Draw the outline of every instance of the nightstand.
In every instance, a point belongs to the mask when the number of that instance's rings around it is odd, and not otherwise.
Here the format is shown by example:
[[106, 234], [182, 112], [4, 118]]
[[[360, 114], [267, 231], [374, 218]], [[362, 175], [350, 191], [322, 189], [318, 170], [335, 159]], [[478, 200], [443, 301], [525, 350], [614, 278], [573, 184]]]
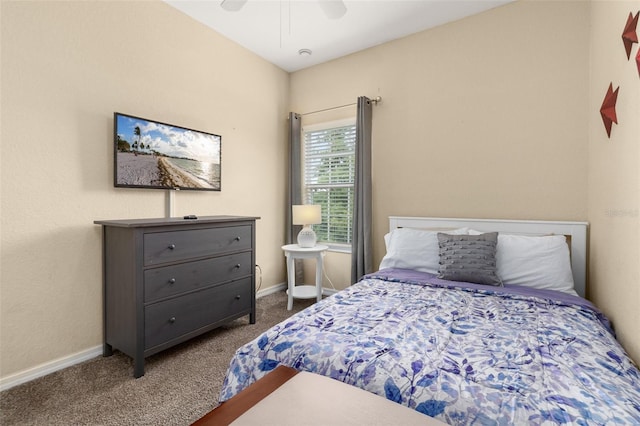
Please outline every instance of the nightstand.
[[[329, 247], [325, 245], [319, 245], [309, 248], [303, 248], [296, 244], [282, 246], [282, 249], [285, 253], [287, 264], [288, 290], [288, 302], [287, 309], [291, 310], [293, 306], [293, 298], [309, 299], [315, 297], [319, 302], [322, 298], [322, 284], [323, 262], [323, 254]], [[295, 285], [295, 259], [308, 259], [311, 258], [316, 258], [316, 275], [315, 286], [309, 285]]]

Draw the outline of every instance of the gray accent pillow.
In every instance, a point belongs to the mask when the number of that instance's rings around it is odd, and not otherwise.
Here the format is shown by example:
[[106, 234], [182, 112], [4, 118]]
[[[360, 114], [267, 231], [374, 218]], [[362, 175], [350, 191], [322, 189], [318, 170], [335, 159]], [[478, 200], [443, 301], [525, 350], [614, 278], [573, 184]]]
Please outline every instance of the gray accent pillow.
[[458, 281], [497, 286], [503, 285], [497, 274], [496, 253], [498, 232], [491, 232], [478, 235], [453, 235], [442, 233], [437, 234], [439, 245], [439, 278], [452, 281]]

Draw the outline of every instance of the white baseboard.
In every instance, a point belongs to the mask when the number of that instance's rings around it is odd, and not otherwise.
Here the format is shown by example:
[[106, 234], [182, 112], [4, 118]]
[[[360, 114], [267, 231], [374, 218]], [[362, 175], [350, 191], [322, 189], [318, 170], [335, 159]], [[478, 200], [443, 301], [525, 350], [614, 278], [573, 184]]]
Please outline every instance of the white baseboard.
[[[100, 345], [48, 362], [39, 365], [5, 377], [0, 378], [0, 392], [47, 375], [52, 373], [102, 355], [104, 346]], [[263, 297], [277, 292], [286, 290], [287, 283], [281, 283], [274, 286], [261, 290], [256, 293], [257, 298]], [[324, 289], [324, 295], [334, 294], [337, 290], [329, 289]]]
[[[271, 287], [261, 290], [256, 293], [257, 298], [263, 297], [280, 291], [285, 291], [287, 288], [287, 283], [281, 283]], [[333, 295], [341, 290], [331, 288], [323, 287], [323, 295], [328, 296]]]
[[100, 345], [95, 347], [53, 360], [8, 376], [0, 379], [0, 392], [47, 375], [52, 373], [102, 355], [104, 346]]
[[323, 287], [323, 295], [328, 296], [338, 293], [341, 290], [330, 288]]
[[286, 290], [288, 284], [283, 282], [274, 286], [270, 287], [260, 290], [256, 293], [256, 298], [260, 298], [277, 292]]

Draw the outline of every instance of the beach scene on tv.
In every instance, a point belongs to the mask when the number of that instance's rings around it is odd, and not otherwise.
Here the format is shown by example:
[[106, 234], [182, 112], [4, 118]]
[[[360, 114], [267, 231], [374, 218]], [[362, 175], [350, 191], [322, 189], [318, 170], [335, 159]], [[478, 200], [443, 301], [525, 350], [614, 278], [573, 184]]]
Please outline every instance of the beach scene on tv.
[[220, 172], [220, 156], [221, 140], [220, 136], [173, 126], [126, 115], [116, 114], [116, 185], [167, 188], [214, 190], [220, 190], [221, 185]]

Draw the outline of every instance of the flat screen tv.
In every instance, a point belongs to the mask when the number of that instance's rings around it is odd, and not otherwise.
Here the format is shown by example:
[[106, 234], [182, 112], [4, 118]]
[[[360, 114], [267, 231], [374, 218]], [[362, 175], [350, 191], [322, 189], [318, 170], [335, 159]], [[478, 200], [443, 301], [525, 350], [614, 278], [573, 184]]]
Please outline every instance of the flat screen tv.
[[221, 191], [221, 136], [213, 134], [115, 112], [114, 117], [114, 181], [116, 187], [187, 190]]

